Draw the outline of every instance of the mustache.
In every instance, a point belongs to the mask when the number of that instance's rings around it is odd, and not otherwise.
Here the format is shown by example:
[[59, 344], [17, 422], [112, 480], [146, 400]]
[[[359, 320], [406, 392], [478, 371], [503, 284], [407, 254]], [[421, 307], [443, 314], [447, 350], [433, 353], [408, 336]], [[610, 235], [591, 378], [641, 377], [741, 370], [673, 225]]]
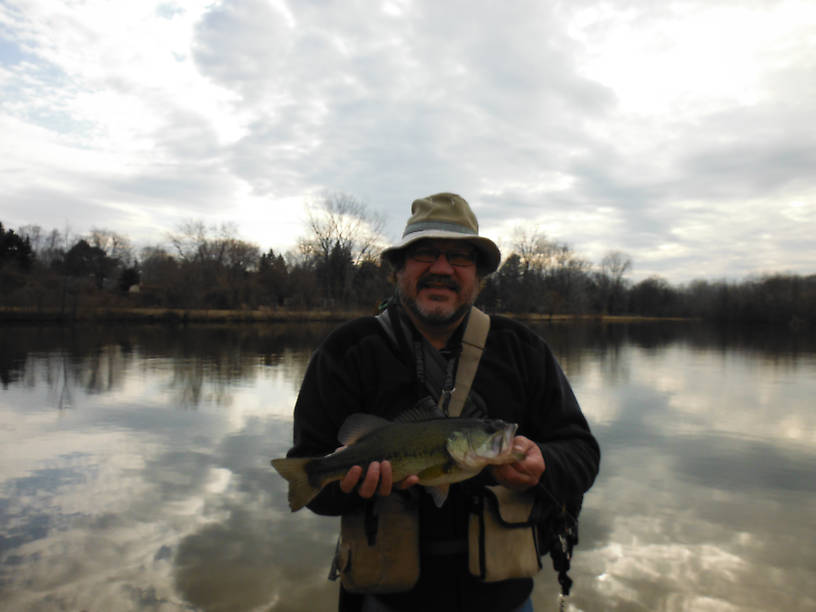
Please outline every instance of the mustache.
[[446, 276], [431, 274], [429, 274], [420, 278], [417, 283], [417, 289], [420, 289], [432, 287], [442, 287], [450, 289], [457, 292], [460, 290], [460, 285], [452, 278]]

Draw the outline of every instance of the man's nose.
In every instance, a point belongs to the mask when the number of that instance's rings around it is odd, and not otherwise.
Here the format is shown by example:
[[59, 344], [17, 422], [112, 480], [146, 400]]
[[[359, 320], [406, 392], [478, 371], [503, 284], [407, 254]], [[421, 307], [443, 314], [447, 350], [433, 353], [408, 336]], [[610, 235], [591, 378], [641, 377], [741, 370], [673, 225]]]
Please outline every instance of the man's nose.
[[436, 274], [453, 274], [454, 270], [452, 265], [448, 261], [446, 256], [444, 252], [441, 252], [437, 258], [430, 267], [429, 271]]

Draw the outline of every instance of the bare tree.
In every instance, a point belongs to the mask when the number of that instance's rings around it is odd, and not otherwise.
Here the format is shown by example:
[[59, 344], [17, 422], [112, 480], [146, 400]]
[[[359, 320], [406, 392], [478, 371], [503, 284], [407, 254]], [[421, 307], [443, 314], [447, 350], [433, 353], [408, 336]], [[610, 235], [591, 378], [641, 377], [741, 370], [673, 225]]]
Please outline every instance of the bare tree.
[[221, 308], [246, 303], [249, 283], [248, 275], [257, 270], [261, 252], [257, 245], [243, 241], [237, 237], [237, 226], [233, 223], [224, 223], [207, 227], [201, 220], [188, 220], [178, 226], [177, 231], [169, 234], [168, 238], [173, 249], [177, 253], [179, 262], [184, 274], [184, 282], [190, 294], [199, 296], [199, 300]]
[[309, 235], [299, 241], [299, 248], [305, 259], [313, 268], [321, 286], [327, 305], [334, 305], [338, 299], [346, 301], [351, 295], [355, 272], [363, 262], [375, 262], [382, 241], [383, 216], [378, 213], [369, 211], [366, 205], [353, 196], [342, 193], [330, 193], [307, 206]]
[[384, 218], [380, 213], [369, 210], [365, 204], [353, 196], [345, 193], [327, 193], [318, 200], [307, 205], [309, 236], [300, 241], [299, 248], [306, 255], [327, 261], [333, 251], [338, 249], [350, 253], [353, 265], [358, 265], [363, 261], [374, 258], [374, 254], [383, 241]]
[[92, 228], [88, 237], [88, 241], [91, 246], [99, 248], [103, 251], [107, 257], [118, 261], [125, 266], [129, 265], [133, 259], [133, 250], [129, 239], [111, 230], [100, 228]]
[[179, 225], [176, 232], [172, 232], [168, 236], [171, 246], [183, 263], [203, 263], [230, 268], [240, 267], [245, 270], [256, 269], [260, 255], [259, 248], [255, 245], [242, 240], [237, 237], [237, 224], [228, 222], [218, 225], [206, 226], [202, 220], [188, 220]]
[[167, 289], [174, 285], [178, 285], [182, 279], [179, 278], [177, 262], [165, 249], [159, 246], [148, 246], [141, 249], [140, 259], [141, 277], [143, 282], [149, 285], [154, 285]]
[[[540, 229], [517, 226], [513, 233], [512, 254], [507, 261], [515, 257], [513, 264], [518, 278], [518, 287], [514, 290], [518, 295], [511, 300], [517, 311], [558, 313], [568, 309], [575, 312], [584, 311], [587, 300], [587, 271], [590, 265], [575, 253], [568, 244], [549, 239]], [[503, 284], [507, 284], [508, 279], [506, 274], [501, 274]], [[502, 296], [506, 301], [508, 296]]]
[[632, 263], [631, 259], [626, 253], [619, 251], [609, 251], [603, 258], [601, 262], [602, 271], [606, 273], [615, 283], [622, 284], [623, 276], [632, 268]]
[[613, 313], [622, 311], [625, 307], [624, 301], [625, 295], [625, 275], [632, 267], [631, 257], [620, 251], [609, 251], [601, 261], [601, 271], [598, 282], [602, 296], [602, 307], [605, 312]]
[[28, 240], [31, 247], [34, 253], [38, 254], [42, 248], [46, 237], [41, 226], [37, 225], [27, 225], [19, 227], [17, 234], [23, 238]]
[[530, 229], [524, 226], [518, 226], [513, 230], [512, 239], [512, 251], [519, 256], [519, 263], [523, 274], [531, 272], [541, 272], [551, 265], [557, 248], [556, 243], [550, 241], [538, 227]]
[[179, 224], [176, 231], [168, 234], [168, 240], [181, 261], [187, 263], [191, 263], [200, 259], [206, 254], [209, 231], [203, 221], [190, 219]]
[[18, 234], [25, 238], [28, 238], [37, 259], [44, 267], [48, 268], [55, 262], [61, 261], [61, 260], [70, 247], [70, 230], [67, 226], [63, 234], [58, 230], [54, 229], [47, 233], [38, 225], [27, 225], [20, 228]]
[[540, 275], [549, 275], [558, 270], [566, 268], [583, 268], [585, 264], [574, 252], [568, 244], [549, 239], [538, 227], [532, 229], [522, 226], [517, 226], [513, 232], [512, 250], [519, 256], [523, 273], [531, 272]]

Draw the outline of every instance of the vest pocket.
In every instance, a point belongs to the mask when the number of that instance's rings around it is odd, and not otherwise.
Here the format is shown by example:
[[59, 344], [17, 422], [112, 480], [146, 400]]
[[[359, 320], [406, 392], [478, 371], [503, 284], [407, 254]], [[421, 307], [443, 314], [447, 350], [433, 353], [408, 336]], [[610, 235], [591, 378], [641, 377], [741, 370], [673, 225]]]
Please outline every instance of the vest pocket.
[[468, 561], [470, 574], [486, 582], [492, 582], [514, 578], [525, 578], [534, 576], [542, 567], [538, 545], [537, 526], [533, 520], [534, 496], [532, 492], [519, 492], [497, 485], [484, 488], [482, 494], [473, 497], [468, 527]]
[[419, 557], [419, 517], [416, 505], [409, 495], [397, 492], [385, 497], [379, 497], [363, 504], [360, 508], [341, 517], [341, 531], [329, 578], [334, 580], [339, 576], [344, 588], [351, 593], [390, 593], [410, 590], [418, 581], [420, 570]]

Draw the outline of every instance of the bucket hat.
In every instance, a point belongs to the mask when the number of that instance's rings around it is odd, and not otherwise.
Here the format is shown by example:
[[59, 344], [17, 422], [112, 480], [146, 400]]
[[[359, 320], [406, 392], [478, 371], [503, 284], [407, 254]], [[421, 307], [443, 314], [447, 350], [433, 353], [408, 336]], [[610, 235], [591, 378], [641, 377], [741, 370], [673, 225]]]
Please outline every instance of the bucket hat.
[[466, 200], [457, 194], [449, 193], [440, 193], [414, 200], [411, 207], [412, 215], [409, 219], [400, 241], [382, 251], [381, 258], [391, 262], [393, 255], [417, 241], [424, 239], [445, 239], [464, 240], [471, 244], [480, 252], [480, 266], [487, 274], [497, 270], [501, 257], [500, 250], [494, 242], [487, 238], [478, 235], [478, 221]]

